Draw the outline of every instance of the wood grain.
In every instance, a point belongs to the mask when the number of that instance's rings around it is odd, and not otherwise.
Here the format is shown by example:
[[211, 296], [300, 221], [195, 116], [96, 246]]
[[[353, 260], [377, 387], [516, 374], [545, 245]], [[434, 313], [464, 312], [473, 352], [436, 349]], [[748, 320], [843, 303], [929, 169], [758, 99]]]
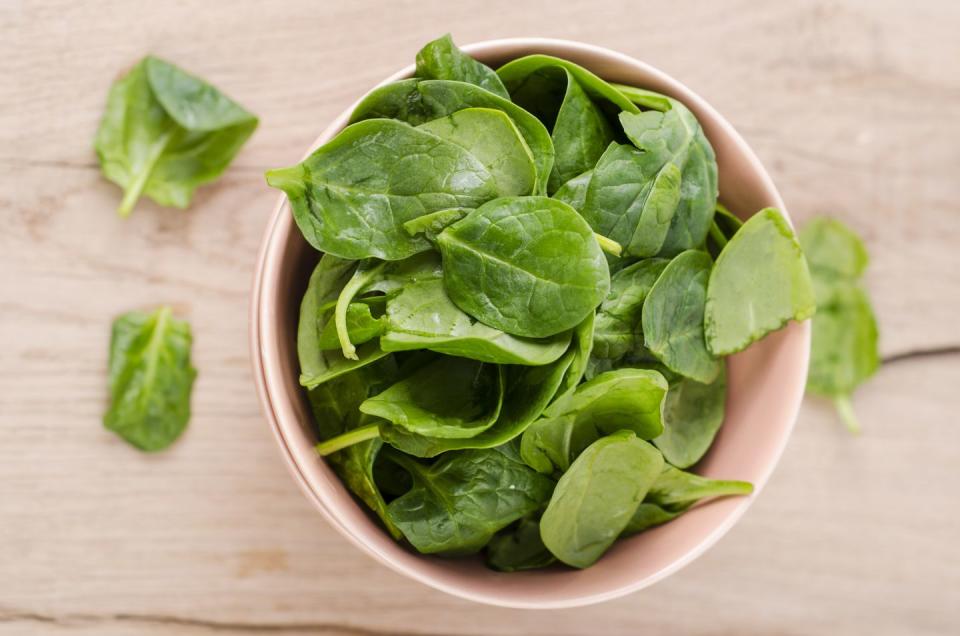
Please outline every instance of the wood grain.
[[[591, 2], [420, 1], [151, 3], [147, 2], [0, 2], [0, 71], [5, 79], [0, 109], [0, 511], [0, 634], [528, 634], [635, 633], [734, 634], [947, 634], [960, 622], [959, 506], [960, 413], [960, 270], [956, 249], [960, 241], [960, 71], [960, 4], [952, 2]], [[657, 65], [699, 91], [737, 126], [769, 166], [798, 224], [820, 212], [839, 216], [865, 235], [873, 258], [868, 282], [879, 312], [885, 357], [896, 358], [855, 399], [866, 432], [858, 439], [844, 434], [827, 405], [809, 400], [779, 469], [756, 505], [719, 545], [681, 572], [648, 590], [602, 606], [546, 613], [493, 609], [450, 598], [395, 575], [354, 549], [314, 512], [285, 472], [254, 393], [247, 352], [247, 304], [255, 253], [275, 195], [262, 182], [263, 169], [294, 162], [326, 122], [375, 82], [412, 58], [419, 45], [448, 29], [460, 43], [516, 35], [546, 35], [601, 43]], [[261, 116], [261, 128], [222, 180], [202, 189], [186, 214], [142, 203], [126, 223], [114, 217], [119, 191], [100, 177], [90, 145], [111, 80], [149, 50], [205, 76]], [[162, 455], [142, 456], [102, 429], [108, 327], [114, 314], [168, 302], [194, 323], [197, 379], [192, 424], [181, 442]]]

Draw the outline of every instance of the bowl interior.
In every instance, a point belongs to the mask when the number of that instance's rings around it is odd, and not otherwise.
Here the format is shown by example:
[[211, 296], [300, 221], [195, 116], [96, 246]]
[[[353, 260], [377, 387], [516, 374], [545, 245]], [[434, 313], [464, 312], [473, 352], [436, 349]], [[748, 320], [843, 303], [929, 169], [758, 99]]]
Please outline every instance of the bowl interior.
[[[617, 543], [598, 563], [583, 572], [559, 568], [541, 571], [505, 574], [490, 571], [477, 559], [445, 559], [416, 555], [394, 542], [350, 495], [333, 472], [313, 450], [316, 439], [304, 392], [299, 385], [295, 338], [300, 298], [319, 255], [301, 238], [285, 199], [279, 203], [270, 222], [260, 256], [252, 303], [252, 348], [255, 376], [267, 415], [288, 465], [300, 485], [332, 525], [357, 545], [393, 569], [439, 589], [469, 599], [504, 606], [535, 608], [565, 607], [603, 601], [649, 585], [693, 560], [728, 530], [765, 484], [786, 444], [802, 398], [809, 348], [809, 324], [792, 324], [728, 360], [728, 396], [725, 422], [709, 454], [694, 470], [708, 476], [752, 481], [757, 488], [753, 497], [721, 499], [698, 507], [668, 524]], [[698, 117], [717, 154], [721, 198], [730, 209], [745, 217], [766, 206], [785, 207], [763, 166], [738, 134], [713, 108], [681, 84], [657, 70], [627, 56], [603, 48], [559, 40], [525, 38], [477, 43], [464, 49], [493, 67], [521, 55], [544, 53], [563, 57], [582, 65], [610, 81], [632, 84], [664, 93], [683, 101]], [[315, 142], [313, 149], [329, 140], [346, 124], [351, 107], [333, 122]], [[413, 69], [408, 66], [385, 81], [411, 76]]]

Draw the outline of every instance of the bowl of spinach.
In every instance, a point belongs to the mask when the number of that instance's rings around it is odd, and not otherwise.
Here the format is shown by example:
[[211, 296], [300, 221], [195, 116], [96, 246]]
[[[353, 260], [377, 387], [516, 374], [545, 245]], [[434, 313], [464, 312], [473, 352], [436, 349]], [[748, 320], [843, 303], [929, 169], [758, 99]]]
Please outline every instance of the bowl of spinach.
[[256, 381], [269, 423], [294, 478], [332, 526], [372, 557], [422, 583], [477, 602], [524, 608], [568, 607], [598, 602], [644, 588], [690, 562], [728, 531], [763, 487], [787, 443], [805, 387], [814, 299], [807, 265], [778, 191], [753, 152], [720, 113], [678, 81], [636, 59], [596, 46], [562, 40], [523, 38], [483, 42], [459, 49], [447, 35], [424, 46], [412, 64], [388, 78], [329, 124], [300, 162], [267, 172], [267, 183], [282, 191], [259, 254], [251, 307], [251, 340]]

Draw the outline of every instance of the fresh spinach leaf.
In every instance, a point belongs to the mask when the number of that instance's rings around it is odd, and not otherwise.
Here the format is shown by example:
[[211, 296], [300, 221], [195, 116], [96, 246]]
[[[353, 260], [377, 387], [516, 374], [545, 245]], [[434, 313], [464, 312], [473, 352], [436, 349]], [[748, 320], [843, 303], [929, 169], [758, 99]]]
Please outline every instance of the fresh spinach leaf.
[[721, 371], [714, 381], [708, 384], [702, 384], [688, 378], [680, 378], [671, 383], [664, 404], [663, 420], [664, 432], [652, 441], [659, 449], [669, 463], [679, 468], [686, 468], [696, 463], [706, 454], [724, 420], [726, 392], [726, 374], [722, 366]]
[[496, 422], [503, 403], [504, 385], [503, 370], [497, 366], [460, 358], [441, 356], [378, 394], [367, 399], [359, 407], [361, 412], [384, 419], [396, 426], [421, 435], [442, 438], [470, 438], [489, 428]]
[[153, 313], [131, 312], [120, 316], [114, 321], [111, 335], [109, 359], [109, 382], [110, 404], [103, 421], [106, 428], [116, 433], [132, 445], [144, 451], [159, 451], [169, 446], [182, 434], [190, 418], [190, 397], [196, 373], [190, 358], [192, 339], [189, 323], [173, 318], [170, 307], [162, 307]]
[[[411, 237], [402, 227], [405, 222], [431, 212], [452, 207], [475, 207], [497, 196], [527, 194], [526, 190], [500, 190], [514, 177], [503, 177], [491, 171], [487, 147], [479, 156], [455, 142], [399, 121], [379, 119], [353, 123], [297, 166], [268, 171], [267, 182], [287, 193], [297, 225], [308, 242], [318, 250], [345, 258], [356, 259], [374, 257], [386, 260], [399, 260], [430, 248], [429, 242], [422, 236]], [[498, 145], [505, 154], [524, 151], [515, 129], [506, 119], [484, 111], [465, 117], [473, 126], [482, 120], [491, 145]]]
[[586, 196], [593, 173], [591, 169], [569, 180], [553, 194], [553, 198], [562, 201], [581, 213], [585, 205]]
[[693, 504], [705, 498], [734, 495], [747, 495], [753, 493], [753, 486], [748, 481], [716, 480], [681, 470], [665, 463], [660, 474], [650, 488], [644, 501], [657, 505], [666, 510], [684, 510]]
[[557, 392], [574, 357], [574, 352], [570, 351], [562, 358], [550, 364], [538, 366], [505, 366], [505, 390], [502, 408], [496, 422], [489, 428], [470, 438], [439, 438], [413, 433], [401, 427], [380, 425], [380, 436], [396, 449], [418, 457], [432, 457], [447, 451], [462, 449], [490, 448], [504, 444], [516, 438], [535, 420], [539, 417]]
[[431, 465], [424, 465], [396, 451], [390, 453], [390, 458], [409, 472], [415, 484], [410, 491], [392, 501], [388, 506], [389, 515], [407, 539], [419, 552], [427, 554], [470, 554], [481, 550], [498, 531], [517, 520], [542, 508], [553, 490], [554, 482], [532, 470], [501, 447], [491, 449], [470, 450], [446, 454]]
[[620, 536], [623, 537], [635, 534], [670, 521], [681, 515], [683, 511], [675, 511], [667, 510], [655, 504], [643, 502], [638, 507], [622, 532]]
[[258, 119], [208, 83], [159, 58], [148, 56], [111, 87], [105, 112], [95, 139], [95, 147], [104, 176], [125, 190], [119, 209], [120, 216], [128, 216], [142, 194], [162, 205], [183, 208], [188, 206], [197, 187], [220, 176], [256, 128]]
[[[767, 207], [749, 219], [723, 249], [710, 275], [705, 309], [704, 328], [707, 346], [713, 355], [722, 356], [741, 351], [770, 332], [781, 328], [790, 320], [800, 321], [811, 317], [816, 309], [812, 284], [803, 253], [793, 231], [778, 210]], [[694, 378], [705, 382], [709, 378]]]
[[562, 562], [577, 568], [585, 568], [600, 558], [626, 527], [650, 488], [657, 479], [663, 465], [663, 458], [653, 446], [637, 437], [630, 431], [620, 431], [594, 442], [579, 456], [559, 480], [540, 522], [541, 537], [545, 546]]
[[476, 321], [457, 307], [447, 296], [442, 279], [424, 279], [405, 287], [387, 303], [387, 329], [381, 340], [381, 347], [387, 351], [400, 351], [414, 349], [428, 349], [449, 355], [500, 364], [541, 365], [556, 361], [567, 350], [571, 337], [570, 331], [539, 340], [514, 336]]
[[[627, 136], [643, 153], [644, 177], [653, 179], [652, 196], [659, 218], [667, 217], [668, 204], [675, 202], [675, 210], [670, 217], [670, 224], [659, 250], [662, 256], [672, 256], [686, 250], [698, 248], [703, 245], [712, 221], [718, 194], [718, 175], [715, 154], [694, 115], [679, 102], [674, 102], [668, 112], [648, 111], [639, 114], [626, 112], [620, 114], [620, 121]], [[673, 188], [674, 180], [679, 180], [679, 198]]]
[[509, 95], [499, 77], [492, 69], [462, 52], [454, 43], [450, 35], [446, 35], [428, 43], [417, 53], [415, 74], [418, 78], [440, 80], [454, 80], [476, 85], [508, 100]]
[[443, 259], [444, 281], [448, 295], [458, 307], [485, 324], [515, 335], [536, 338], [548, 337], [573, 328], [592, 312], [609, 290], [609, 273], [601, 248], [586, 222], [569, 205], [544, 197], [504, 197], [483, 205], [460, 221], [446, 228], [436, 239]]
[[617, 90], [633, 103], [645, 109], [665, 112], [671, 109], [676, 102], [671, 98], [659, 93], [652, 91], [622, 84], [612, 83], [611, 86]]
[[521, 440], [521, 456], [526, 463], [539, 472], [547, 474], [566, 471], [582, 451], [598, 438], [622, 430], [628, 430], [643, 439], [654, 439], [663, 432], [662, 418], [663, 404], [669, 386], [661, 374], [653, 370], [637, 369], [621, 369], [601, 374], [581, 385], [573, 392], [559, 398], [545, 410], [542, 417], [527, 428]]
[[515, 526], [504, 529], [495, 535], [489, 542], [486, 552], [486, 564], [494, 570], [509, 572], [521, 571], [546, 567], [554, 563], [556, 559], [544, 545], [540, 535], [539, 521], [533, 518], [528, 517], [520, 520]]
[[819, 218], [811, 221], [801, 231], [799, 239], [809, 266], [818, 307], [813, 320], [811, 356], [807, 387], [811, 392], [832, 398], [846, 426], [854, 433], [861, 428], [851, 405], [851, 395], [858, 386], [875, 373], [880, 363], [878, 348], [878, 328], [868, 296], [858, 282], [869, 262], [867, 250], [858, 236], [841, 222], [833, 219]]
[[611, 278], [611, 287], [606, 299], [601, 303], [596, 318], [593, 339], [592, 356], [599, 359], [618, 360], [636, 349], [642, 341], [641, 313], [644, 301], [655, 283], [669, 262], [667, 259], [653, 258], [639, 261], [615, 273]]
[[721, 364], [708, 349], [704, 337], [704, 309], [708, 294], [707, 283], [711, 273], [712, 262], [706, 253], [696, 250], [688, 250], [675, 257], [666, 267], [648, 294], [642, 306], [642, 325], [645, 345], [653, 355], [674, 372], [703, 383], [711, 383], [720, 372]]
[[423, 234], [429, 241], [435, 241], [437, 235], [447, 226], [461, 219], [473, 210], [470, 208], [449, 208], [421, 216], [406, 222], [403, 225], [405, 231], [412, 236], [419, 234]]
[[330, 322], [333, 312], [332, 301], [336, 301], [342, 289], [350, 279], [356, 267], [356, 262], [344, 260], [328, 254], [324, 254], [311, 276], [301, 304], [297, 338], [297, 348], [301, 371], [300, 384], [311, 390], [325, 382], [385, 357], [389, 354], [381, 350], [377, 341], [369, 341], [356, 349], [357, 359], [348, 359], [338, 350], [326, 350], [319, 344], [324, 327]]
[[536, 191], [544, 195], [554, 161], [554, 151], [550, 135], [542, 123], [535, 117], [509, 100], [471, 84], [459, 81], [410, 79], [392, 83], [374, 90], [358, 104], [351, 118], [351, 123], [374, 118], [393, 118], [416, 126], [470, 107], [490, 108], [503, 111], [513, 120], [532, 153], [538, 177]]

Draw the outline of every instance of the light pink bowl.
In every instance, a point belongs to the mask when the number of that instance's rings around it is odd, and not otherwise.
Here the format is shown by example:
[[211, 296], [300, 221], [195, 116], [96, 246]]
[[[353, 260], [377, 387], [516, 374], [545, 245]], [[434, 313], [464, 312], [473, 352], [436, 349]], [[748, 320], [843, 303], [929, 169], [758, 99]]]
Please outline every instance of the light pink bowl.
[[[265, 412], [287, 464], [299, 485], [332, 525], [357, 546], [396, 571], [450, 594], [489, 604], [522, 608], [562, 608], [601, 602], [647, 587], [691, 562], [730, 529], [756, 496], [723, 499], [700, 506], [664, 526], [618, 542], [594, 567], [580, 571], [560, 568], [504, 575], [485, 568], [479, 559], [446, 559], [416, 555], [391, 539], [352, 497], [314, 449], [313, 425], [303, 390], [299, 387], [295, 337], [299, 303], [317, 255], [297, 230], [284, 196], [280, 198], [270, 221], [258, 260], [251, 305], [251, 340], [254, 375]], [[792, 324], [728, 360], [729, 385], [725, 423], [708, 456], [696, 468], [707, 476], [752, 481], [759, 494], [784, 450], [803, 395], [808, 360], [810, 332], [808, 324]], [[763, 166], [734, 128], [703, 99], [665, 73], [627, 56], [601, 47], [556, 39], [520, 38], [481, 42], [463, 48], [492, 67], [527, 54], [546, 53], [574, 61], [606, 79], [662, 92], [683, 101], [697, 116], [717, 153], [721, 198], [733, 210], [746, 215], [770, 205], [785, 211], [784, 203]], [[335, 136], [347, 123], [352, 106], [333, 121], [312, 145], [310, 152]], [[413, 75], [412, 64], [386, 79], [385, 83]]]

